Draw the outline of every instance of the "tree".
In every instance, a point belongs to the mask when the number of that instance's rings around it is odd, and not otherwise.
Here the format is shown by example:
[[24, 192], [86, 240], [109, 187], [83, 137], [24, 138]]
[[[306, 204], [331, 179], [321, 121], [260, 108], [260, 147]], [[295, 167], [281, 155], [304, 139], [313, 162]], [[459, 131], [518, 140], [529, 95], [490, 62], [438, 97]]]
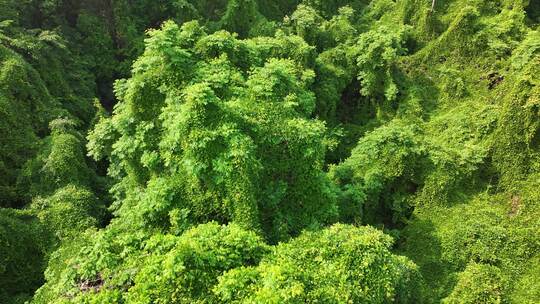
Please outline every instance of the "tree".
[[382, 97], [390, 102], [396, 100], [398, 92], [398, 87], [395, 81], [394, 70], [396, 61], [398, 57], [405, 54], [407, 50], [404, 46], [407, 35], [407, 28], [390, 28], [381, 26], [360, 36], [355, 47], [357, 56], [358, 74], [358, 80], [362, 83], [361, 92], [364, 96], [377, 97]]
[[[278, 58], [298, 50], [279, 48], [275, 50], [253, 46], [250, 41], [237, 40], [235, 36], [223, 31], [208, 35], [195, 23], [186, 23], [181, 28], [169, 21], [158, 31], [151, 32], [145, 53], [134, 65], [133, 78], [117, 83], [117, 92], [120, 102], [113, 116], [100, 122], [90, 137], [90, 152], [96, 156], [101, 156], [100, 151], [109, 151], [112, 162], [110, 171], [117, 180], [118, 215], [139, 218], [143, 226], [168, 228], [168, 214], [173, 210], [189, 209], [191, 224], [214, 220], [222, 222], [234, 221], [248, 229], [263, 230], [268, 240], [277, 241], [299, 233], [304, 227], [320, 225], [332, 221], [337, 212], [332, 187], [322, 170], [325, 153], [328, 145], [325, 126], [322, 122], [309, 118], [315, 107], [314, 95], [307, 89], [313, 78], [312, 70], [302, 68], [301, 62]], [[103, 125], [112, 126], [108, 133], [100, 133], [107, 129]]]

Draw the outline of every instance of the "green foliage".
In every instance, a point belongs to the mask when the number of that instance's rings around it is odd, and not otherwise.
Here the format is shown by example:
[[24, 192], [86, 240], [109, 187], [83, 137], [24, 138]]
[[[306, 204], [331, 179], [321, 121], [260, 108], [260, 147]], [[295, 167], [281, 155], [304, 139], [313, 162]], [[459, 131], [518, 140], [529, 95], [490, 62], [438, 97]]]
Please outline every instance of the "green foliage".
[[[21, 204], [22, 189], [18, 189], [15, 184], [21, 168], [32, 155], [36, 149], [37, 132], [43, 132], [42, 120], [48, 115], [43, 113], [53, 102], [38, 74], [17, 54], [0, 45], [0, 51], [2, 56], [0, 74], [1, 87], [0, 92], [0, 101], [2, 109], [0, 121], [0, 169], [2, 177], [0, 183], [0, 193], [3, 203], [2, 207], [9, 207], [8, 201], [16, 206]], [[18, 130], [17, 134], [12, 130]]]
[[98, 226], [105, 216], [104, 206], [99, 202], [92, 192], [71, 185], [58, 189], [53, 195], [45, 198], [41, 197], [36, 198], [30, 206], [30, 209], [36, 213], [40, 221], [47, 225], [47, 228], [58, 237], [62, 239], [79, 233], [90, 227], [94, 227]]
[[305, 40], [309, 43], [316, 46], [319, 41], [321, 33], [320, 25], [324, 20], [317, 12], [316, 10], [309, 6], [299, 5], [290, 18], [290, 22], [293, 28], [294, 32]]
[[316, 115], [328, 122], [334, 124], [336, 119], [336, 111], [346, 88], [350, 84], [357, 72], [355, 58], [353, 60], [351, 44], [356, 38], [357, 30], [353, 22], [355, 11], [349, 7], [344, 7], [339, 10], [339, 14], [328, 20], [323, 19], [313, 8], [300, 4], [290, 19], [286, 19], [286, 23], [290, 26], [292, 32], [301, 37], [309, 43], [317, 47], [319, 53], [314, 65], [316, 76], [315, 84], [312, 88], [317, 98]]
[[337, 14], [339, 9], [346, 6], [351, 6], [355, 9], [359, 9], [363, 7], [366, 3], [363, 1], [353, 1], [353, 2], [345, 0], [331, 0], [327, 1], [323, 0], [303, 0], [302, 3], [306, 5], [310, 6], [317, 10], [319, 14], [326, 18], [329, 18]]
[[538, 45], [538, 33], [532, 33], [520, 46], [512, 58], [512, 65], [515, 70], [509, 76], [512, 81], [506, 85], [509, 92], [505, 97], [501, 107], [498, 127], [494, 135], [497, 139], [494, 145], [496, 166], [501, 176], [501, 180], [504, 186], [508, 187], [518, 180], [523, 180], [533, 170], [538, 170], [533, 164], [539, 160], [538, 148], [540, 147], [538, 139], [540, 128], [538, 105], [540, 100], [540, 69], [538, 65], [533, 63], [540, 61], [540, 55]]
[[[538, 223], [524, 215], [522, 204], [528, 204], [537, 198], [524, 193], [513, 197], [491, 197], [484, 193], [466, 203], [450, 207], [425, 206], [416, 210], [413, 220], [403, 231], [402, 235], [407, 241], [403, 247], [407, 256], [418, 264], [429, 285], [428, 289], [442, 298], [452, 293], [450, 301], [459, 302], [461, 298], [466, 299], [464, 293], [471, 297], [484, 295], [500, 298], [502, 302], [508, 301], [513, 278], [523, 275], [527, 261], [534, 257], [538, 249]], [[485, 267], [490, 274], [495, 271], [494, 283], [481, 277], [477, 279], [476, 274], [483, 276]], [[479, 285], [474, 289], [470, 288], [471, 280]], [[462, 303], [474, 303], [483, 301], [472, 299]], [[467, 270], [471, 263], [480, 264], [471, 269]]]
[[[136, 240], [126, 234], [111, 243], [107, 235], [101, 234], [93, 245], [89, 245], [89, 237], [79, 243], [79, 251], [73, 251], [73, 245], [69, 243], [58, 251], [63, 257], [53, 257], [54, 265], [61, 261], [71, 261], [67, 264], [48, 272], [49, 283], [42, 288], [35, 299], [38, 304], [54, 299], [66, 302], [69, 297], [73, 303], [93, 303], [103, 301], [139, 303], [204, 303], [213, 302], [212, 287], [217, 283], [217, 279], [224, 271], [242, 266], [256, 265], [269, 248], [256, 233], [243, 230], [237, 225], [220, 226], [216, 223], [209, 223], [198, 226], [187, 231], [180, 236], [157, 234], [141, 243], [134, 245]], [[131, 249], [139, 248], [137, 251], [125, 251], [121, 257], [115, 253], [117, 245], [131, 239]], [[129, 288], [127, 293], [114, 292], [113, 290]]]
[[446, 112], [431, 120], [427, 128], [426, 144], [429, 150], [429, 159], [430, 167], [424, 180], [424, 185], [418, 195], [417, 202], [443, 204], [455, 200], [459, 201], [463, 199], [462, 195], [472, 188], [476, 188], [497, 178], [490, 167], [486, 168], [485, 162], [489, 154], [489, 134], [494, 131], [497, 117], [496, 108], [489, 104], [485, 105], [475, 105], [471, 102], [467, 102], [461, 105], [452, 106]]
[[[345, 0], [154, 0], [86, 0], [0, 0], [0, 207], [15, 207], [27, 210], [0, 209], [0, 303], [25, 303], [43, 280], [44, 261], [48, 260], [46, 283], [34, 294], [33, 303], [347, 303], [538, 303], [538, 261], [540, 246], [540, 89], [540, 43], [537, 2], [517, 0], [400, 0], [349, 1]], [[336, 221], [380, 228], [347, 226]]]
[[77, 40], [80, 50], [82, 58], [80, 60], [86, 62], [88, 68], [95, 77], [98, 96], [104, 99], [112, 99], [110, 91], [110, 86], [120, 69], [115, 54], [113, 37], [109, 34], [109, 30], [107, 26], [99, 17], [87, 12], [81, 12], [77, 20], [77, 30], [81, 33]]
[[[175, 23], [166, 23], [161, 30], [150, 33], [145, 53], [134, 65], [133, 76], [129, 81], [117, 83], [117, 91], [120, 102], [111, 118], [102, 120], [90, 136], [89, 150], [97, 157], [109, 150], [113, 162], [110, 170], [114, 177], [121, 178], [116, 186], [120, 216], [138, 217], [145, 226], [167, 228], [167, 214], [176, 209], [189, 209], [192, 224], [211, 220], [228, 221], [233, 220], [247, 228], [262, 229], [270, 240], [279, 240], [300, 232], [303, 227], [320, 225], [332, 219], [336, 213], [332, 188], [322, 171], [323, 161], [328, 144], [324, 123], [309, 118], [315, 107], [314, 96], [307, 88], [313, 79], [313, 71], [303, 70], [292, 60], [265, 57], [296, 50], [278, 49], [269, 53], [267, 49], [253, 47], [249, 41], [238, 40], [224, 31], [208, 35], [194, 23], [187, 23], [180, 29]], [[253, 66], [249, 73], [246, 66], [251, 62], [260, 63], [264, 66]], [[139, 190], [142, 185], [148, 186], [143, 191]]]
[[[442, 259], [454, 265], [464, 266], [469, 260], [480, 262], [494, 264], [504, 266], [508, 263], [515, 263], [524, 258], [529, 254], [529, 248], [534, 239], [528, 236], [529, 231], [505, 225], [503, 216], [494, 210], [486, 207], [482, 208], [478, 206], [472, 210], [467, 210], [466, 216], [458, 216], [463, 213], [461, 206], [455, 208], [450, 213], [456, 221], [460, 221], [462, 225], [451, 227], [448, 223], [444, 223], [441, 229], [441, 246], [443, 250]], [[464, 208], [473, 209], [470, 206]], [[512, 244], [508, 241], [512, 239]]]
[[444, 303], [503, 303], [502, 294], [504, 291], [505, 279], [500, 270], [496, 266], [477, 264], [470, 264], [464, 271], [458, 275], [458, 281], [456, 286], [450, 295], [442, 301]]
[[19, 179], [19, 183], [26, 186], [25, 188], [29, 190], [28, 196], [45, 195], [51, 194], [54, 191], [69, 184], [90, 187], [96, 178], [86, 163], [85, 154], [83, 149], [84, 142], [79, 133], [75, 130], [73, 121], [66, 119], [56, 119], [50, 122], [51, 135], [43, 140], [37, 156], [27, 163], [22, 174]]
[[353, 151], [351, 157], [337, 166], [332, 167], [330, 174], [335, 182], [341, 189], [340, 198], [341, 216], [344, 221], [375, 224], [380, 223], [393, 224], [402, 223], [409, 216], [411, 205], [406, 196], [415, 191], [419, 182], [418, 169], [421, 165], [425, 150], [421, 141], [418, 127], [413, 125], [404, 125], [399, 121], [395, 121], [364, 136]]
[[347, 59], [347, 49], [342, 47], [337, 47], [321, 53], [317, 58], [315, 70], [317, 76], [316, 81], [317, 85], [313, 87], [317, 98], [317, 104], [316, 113], [322, 118], [330, 122], [335, 122], [337, 109], [341, 102], [346, 103], [351, 101], [347, 100], [342, 101], [343, 93], [354, 78], [355, 72], [354, 64]]
[[43, 272], [46, 266], [46, 260], [44, 256], [48, 249], [52, 237], [42, 232], [44, 228], [37, 219], [27, 212], [4, 208], [0, 210], [0, 301], [3, 303], [22, 303], [31, 297], [34, 290], [43, 283]]
[[[0, 164], [2, 172], [2, 181], [0, 181], [0, 196], [5, 203], [15, 207], [21, 207], [30, 200], [29, 195], [36, 192], [29, 189], [30, 185], [21, 181], [27, 173], [23, 168], [47, 144], [41, 144], [40, 140], [48, 134], [47, 126], [55, 117], [66, 117], [84, 127], [93, 115], [93, 109], [87, 98], [93, 88], [86, 77], [81, 66], [70, 58], [72, 54], [66, 46], [64, 40], [53, 31], [26, 31], [7, 22], [0, 32], [0, 51], [2, 56], [0, 99], [3, 108], [0, 129], [2, 150]], [[63, 152], [55, 151], [51, 157], [59, 158]], [[74, 159], [62, 160], [70, 165]], [[57, 151], [63, 143], [58, 142]], [[42, 183], [38, 187], [48, 187]], [[56, 141], [63, 141], [58, 137]], [[82, 151], [78, 154], [84, 155]]]
[[525, 267], [525, 270], [523, 275], [519, 277], [519, 278], [515, 285], [515, 288], [512, 294], [511, 301], [515, 303], [525, 303], [529, 304], [537, 302], [540, 300], [539, 283], [537, 279], [537, 275], [540, 270], [540, 261], [538, 257], [534, 257]]
[[288, 243], [278, 245], [273, 253], [265, 257], [257, 267], [245, 267], [232, 270], [219, 278], [219, 284], [215, 289], [222, 302], [231, 303], [384, 303], [390, 302], [403, 303], [416, 303], [419, 299], [416, 291], [421, 280], [415, 265], [406, 258], [394, 255], [389, 251], [392, 241], [390, 237], [371, 227], [357, 228], [345, 225], [336, 225], [318, 232], [306, 232]]
[[385, 26], [381, 26], [376, 29], [361, 35], [355, 46], [355, 51], [358, 55], [357, 59], [358, 71], [358, 79], [361, 83], [361, 93], [365, 96], [383, 96], [386, 100], [391, 102], [395, 100], [399, 91], [394, 74], [395, 65], [398, 57], [405, 54], [407, 50], [404, 46], [407, 38], [407, 29], [401, 28], [389, 28]]
[[263, 16], [259, 13], [256, 0], [231, 0], [227, 2], [227, 7], [223, 16], [220, 21], [220, 27], [231, 32], [238, 33], [240, 37], [247, 37], [252, 32], [257, 30], [253, 28], [261, 27], [261, 23], [267, 22]]
[[152, 254], [134, 280], [135, 287], [131, 288], [128, 297], [128, 301], [140, 303], [169, 303], [173, 302], [186, 303], [202, 303], [213, 302], [212, 289], [217, 282], [217, 278], [225, 271], [236, 267], [253, 265], [257, 264], [268, 249], [261, 239], [253, 233], [244, 231], [234, 224], [223, 228], [213, 222], [189, 230], [176, 240], [169, 237], [153, 237], [146, 246], [146, 250]]
[[[57, 31], [42, 29], [28, 30], [19, 26], [25, 24], [31, 10], [19, 12], [36, 3], [24, 1], [11, 7], [16, 9], [10, 17], [17, 20], [1, 22], [0, 31], [0, 102], [2, 109], [0, 116], [0, 206], [22, 208], [31, 201], [36, 201], [30, 211], [19, 212], [2, 210], [2, 229], [0, 235], [3, 241], [1, 277], [10, 281], [1, 284], [0, 301], [8, 303], [22, 303], [30, 298], [33, 292], [43, 283], [43, 274], [49, 253], [56, 248], [57, 242], [55, 235], [63, 239], [69, 234], [74, 236], [84, 226], [97, 224], [97, 220], [89, 216], [104, 218], [104, 214], [86, 214], [87, 210], [103, 209], [103, 203], [98, 203], [93, 194], [87, 190], [79, 192], [70, 186], [56, 192], [60, 188], [70, 184], [98, 189], [104, 184], [95, 176], [85, 158], [84, 141], [79, 132], [88, 126], [94, 111], [90, 101], [94, 88], [92, 77], [67, 40]], [[34, 16], [36, 23], [46, 22], [38, 16]], [[43, 7], [40, 13], [51, 13]], [[47, 2], [44, 6], [55, 3]]]

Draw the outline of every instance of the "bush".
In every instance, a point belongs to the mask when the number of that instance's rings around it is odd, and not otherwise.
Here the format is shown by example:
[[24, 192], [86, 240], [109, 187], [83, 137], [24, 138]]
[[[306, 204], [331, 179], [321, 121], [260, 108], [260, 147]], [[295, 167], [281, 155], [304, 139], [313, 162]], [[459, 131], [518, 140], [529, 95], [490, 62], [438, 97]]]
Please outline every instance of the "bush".
[[61, 239], [73, 236], [81, 232], [90, 227], [99, 227], [105, 218], [106, 210], [102, 203], [98, 201], [94, 194], [89, 190], [72, 185], [67, 186], [59, 189], [52, 195], [48, 197], [39, 197], [34, 200], [30, 206], [30, 209], [35, 212], [42, 223], [46, 225], [47, 229]]
[[[223, 222], [234, 221], [246, 228], [262, 231], [272, 243], [297, 234], [305, 227], [316, 227], [333, 221], [336, 217], [335, 197], [332, 185], [322, 171], [325, 154], [330, 142], [326, 137], [326, 127], [321, 121], [309, 118], [315, 107], [315, 97], [308, 89], [314, 78], [312, 70], [301, 68], [302, 63], [280, 58], [292, 54], [304, 54], [305, 44], [287, 45], [299, 49], [289, 49], [274, 43], [256, 45], [258, 41], [240, 40], [223, 30], [208, 36], [196, 22], [186, 23], [180, 28], [172, 22], [166, 22], [161, 29], [151, 32], [145, 53], [134, 65], [133, 78], [117, 83], [117, 92], [120, 102], [113, 116], [102, 120], [91, 134], [90, 151], [99, 157], [110, 150], [111, 165], [110, 174], [119, 181], [115, 187], [120, 215], [140, 219], [142, 226], [167, 229], [170, 222], [168, 215], [172, 210], [189, 210], [192, 225], [213, 220]], [[104, 130], [105, 125], [113, 128]]]
[[234, 224], [223, 226], [216, 223], [200, 225], [188, 230], [180, 236], [160, 234], [134, 238], [128, 232], [110, 229], [106, 234], [100, 233], [92, 236], [90, 231], [76, 242], [65, 242], [53, 260], [47, 276], [48, 282], [37, 293], [33, 303], [44, 303], [68, 301], [72, 303], [99, 303], [103, 301], [118, 303], [203, 303], [214, 302], [212, 288], [217, 283], [217, 279], [224, 271], [238, 267], [256, 265], [269, 250], [261, 237]]
[[389, 251], [392, 241], [390, 237], [371, 227], [356, 227], [339, 224], [318, 232], [306, 232], [292, 241], [278, 245], [273, 253], [265, 257], [257, 267], [244, 267], [231, 270], [221, 277], [215, 291], [222, 302], [231, 303], [386, 303], [390, 302], [401, 303], [418, 303], [418, 288], [421, 281], [416, 266], [406, 258], [394, 255]]
[[474, 263], [467, 266], [467, 267], [463, 272], [458, 275], [458, 281], [456, 286], [448, 297], [443, 300], [443, 303], [448, 304], [499, 303], [505, 303], [503, 296], [506, 283], [505, 278], [500, 269], [495, 266]]

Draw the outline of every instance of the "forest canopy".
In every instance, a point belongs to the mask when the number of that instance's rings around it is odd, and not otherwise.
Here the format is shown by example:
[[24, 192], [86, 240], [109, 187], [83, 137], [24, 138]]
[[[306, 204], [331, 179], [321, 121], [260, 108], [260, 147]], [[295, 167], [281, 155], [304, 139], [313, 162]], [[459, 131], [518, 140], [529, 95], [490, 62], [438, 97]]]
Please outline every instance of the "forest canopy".
[[358, 0], [137, 0], [0, 0], [0, 304], [86, 303], [540, 303], [540, 34], [540, 4], [533, 0]]

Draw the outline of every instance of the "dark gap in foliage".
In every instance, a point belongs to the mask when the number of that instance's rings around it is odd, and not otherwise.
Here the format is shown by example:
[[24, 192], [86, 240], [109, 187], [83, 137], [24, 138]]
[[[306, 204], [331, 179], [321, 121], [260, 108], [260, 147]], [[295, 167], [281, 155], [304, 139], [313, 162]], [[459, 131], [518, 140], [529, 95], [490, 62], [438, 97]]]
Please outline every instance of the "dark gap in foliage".
[[113, 89], [112, 81], [111, 81], [107, 79], [99, 79], [96, 81], [97, 87], [97, 93], [101, 104], [108, 112], [112, 112], [114, 106], [117, 102], [116, 98], [115, 97]]
[[540, 23], [540, 1], [538, 0], [529, 0], [529, 4], [525, 9], [527, 16], [533, 24], [536, 24]]
[[[532, 136], [530, 145], [533, 150], [539, 151], [540, 149], [540, 128], [535, 131], [533, 136]], [[539, 112], [538, 109], [537, 112]]]
[[475, 174], [473, 183], [467, 183], [465, 186], [469, 188], [470, 191], [474, 191], [474, 188], [479, 189], [485, 189], [487, 193], [491, 194], [495, 194], [500, 190], [496, 188], [498, 187], [493, 187], [493, 185], [498, 185], [499, 183], [500, 177], [496, 167], [492, 164], [494, 163], [493, 157], [490, 153], [484, 160], [483, 163], [479, 165], [477, 172]]
[[488, 89], [491, 90], [495, 88], [497, 86], [504, 80], [504, 76], [501, 75], [497, 72], [492, 72], [487, 75], [488, 82], [489, 81], [488, 85]]
[[360, 81], [354, 78], [343, 91], [341, 95], [340, 100], [336, 108], [336, 116], [337, 126], [341, 131], [342, 135], [336, 148], [328, 153], [326, 159], [326, 164], [336, 164], [344, 160], [350, 156], [352, 150], [357, 144], [359, 139], [367, 132], [377, 127], [380, 123], [377, 118], [377, 105], [373, 98], [364, 97], [360, 92], [361, 86]]
[[360, 82], [355, 78], [345, 89], [341, 94], [340, 103], [337, 105], [338, 121], [342, 123], [354, 123], [358, 124], [362, 122], [357, 121], [355, 115], [359, 112], [366, 117], [373, 117], [374, 113], [373, 109], [370, 111], [358, 111], [358, 107], [362, 107], [361, 103], [367, 101], [360, 93]]
[[[337, 164], [350, 156], [351, 151], [356, 145], [364, 130], [362, 126], [364, 121], [371, 119], [375, 114], [374, 109], [368, 106], [367, 105], [368, 100], [361, 95], [360, 90], [360, 82], [356, 79], [349, 83], [341, 95], [340, 100], [336, 107], [337, 127], [342, 133], [337, 147], [333, 151], [329, 151], [326, 157], [326, 164]], [[358, 117], [359, 113], [363, 118]]]

